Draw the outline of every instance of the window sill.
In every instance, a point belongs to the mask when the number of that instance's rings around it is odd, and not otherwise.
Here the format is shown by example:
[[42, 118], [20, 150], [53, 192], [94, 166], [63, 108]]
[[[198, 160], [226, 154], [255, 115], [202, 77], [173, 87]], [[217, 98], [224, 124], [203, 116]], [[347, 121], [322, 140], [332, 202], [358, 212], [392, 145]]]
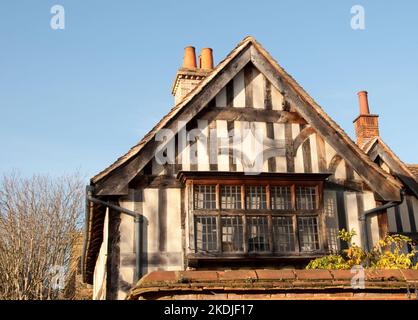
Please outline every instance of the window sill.
[[261, 259], [280, 259], [311, 258], [320, 257], [326, 254], [324, 251], [313, 251], [315, 252], [310, 252], [296, 253], [298, 252], [286, 253], [281, 254], [279, 253], [262, 252], [254, 253], [219, 253], [215, 252], [199, 253], [192, 253], [187, 255], [187, 259], [232, 259], [230, 260], [239, 259], [254, 259], [252, 258]]

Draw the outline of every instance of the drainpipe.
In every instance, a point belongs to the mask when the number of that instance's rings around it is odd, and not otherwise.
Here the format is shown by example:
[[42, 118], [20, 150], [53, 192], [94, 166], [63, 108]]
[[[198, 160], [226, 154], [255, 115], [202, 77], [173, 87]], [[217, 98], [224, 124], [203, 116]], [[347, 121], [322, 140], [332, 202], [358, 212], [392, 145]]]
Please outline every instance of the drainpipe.
[[[84, 230], [84, 239], [83, 244], [82, 257], [81, 258], [83, 267], [82, 270], [83, 282], [86, 282], [86, 276], [84, 267], [85, 265], [86, 251], [87, 247], [88, 231], [88, 226], [90, 218], [89, 201], [87, 200], [87, 196], [86, 196], [85, 203], [85, 211]], [[86, 186], [86, 194], [87, 195], [90, 186]]]
[[359, 220], [361, 222], [361, 226], [363, 238], [365, 243], [364, 244], [364, 248], [367, 252], [368, 251], [370, 250], [369, 243], [369, 238], [367, 224], [367, 219], [369, 215], [376, 213], [376, 215], [377, 215], [383, 212], [382, 211], [395, 206], [398, 205], [402, 204], [404, 200], [405, 190], [402, 189], [400, 195], [400, 201], [392, 201], [382, 206], [371, 209], [370, 210], [364, 211], [362, 215], [360, 215]]
[[104, 201], [103, 201], [92, 196], [93, 192], [93, 186], [87, 186], [86, 202], [91, 202], [102, 205], [106, 207], [130, 216], [134, 218], [136, 237], [136, 278], [138, 282], [141, 272], [141, 258], [142, 238], [141, 231], [142, 229], [143, 217], [141, 214]]

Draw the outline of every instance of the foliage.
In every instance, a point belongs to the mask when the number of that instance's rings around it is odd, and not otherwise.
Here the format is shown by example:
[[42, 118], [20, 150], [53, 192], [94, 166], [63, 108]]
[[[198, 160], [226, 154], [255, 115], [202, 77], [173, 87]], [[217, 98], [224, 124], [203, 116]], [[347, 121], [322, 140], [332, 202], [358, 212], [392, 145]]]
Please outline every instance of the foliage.
[[323, 257], [315, 259], [309, 262], [308, 266], [305, 268], [310, 269], [319, 269], [338, 270], [343, 270], [350, 269], [349, 265], [347, 263], [341, 255], [328, 255]]
[[[410, 238], [403, 235], [386, 235], [384, 239], [379, 240], [370, 252], [366, 252], [352, 240], [356, 234], [355, 230], [347, 231], [343, 229], [339, 231], [338, 238], [347, 243], [349, 249], [345, 249], [339, 254], [332, 254], [322, 257], [310, 261], [306, 268], [309, 269], [333, 269], [348, 270], [357, 265], [361, 265], [365, 267], [380, 269], [418, 269], [418, 262], [414, 267], [413, 262], [413, 258], [417, 252], [413, 245]], [[412, 247], [412, 251], [408, 253], [408, 246]]]
[[[407, 269], [413, 267], [417, 267], [418, 265], [413, 266], [412, 260], [416, 253], [415, 247], [411, 245], [413, 241], [408, 237], [401, 235], [396, 234], [394, 235], [387, 235], [384, 239], [380, 240], [374, 247], [370, 253], [371, 259], [371, 267], [381, 269]], [[408, 253], [408, 246], [409, 244], [412, 248], [411, 252]]]

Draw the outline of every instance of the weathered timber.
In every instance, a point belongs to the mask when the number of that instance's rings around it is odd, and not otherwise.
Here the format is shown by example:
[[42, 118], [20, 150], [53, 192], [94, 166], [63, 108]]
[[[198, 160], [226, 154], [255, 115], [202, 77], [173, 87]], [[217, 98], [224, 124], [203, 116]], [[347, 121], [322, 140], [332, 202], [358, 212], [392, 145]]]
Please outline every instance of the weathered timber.
[[265, 80], [264, 83], [264, 106], [266, 110], [272, 110], [273, 106], [272, 105], [272, 99], [271, 88], [271, 84], [269, 81]]
[[212, 108], [199, 115], [199, 119], [206, 120], [219, 120], [236, 121], [263, 122], [286, 123], [291, 123], [306, 124], [305, 120], [295, 112], [284, 111], [276, 110], [258, 109], [252, 108]]
[[251, 63], [248, 63], [244, 68], [244, 74], [245, 94], [245, 108], [253, 108], [253, 87], [252, 83], [253, 79], [253, 67]]
[[335, 154], [331, 160], [327, 171], [332, 173], [335, 174], [337, 168], [340, 163], [343, 159], [342, 158], [339, 154]]
[[299, 133], [297, 137], [294, 139], [293, 144], [294, 150], [294, 154], [296, 154], [297, 149], [308, 139], [310, 135], [315, 133], [315, 129], [310, 126], [305, 126]]
[[[302, 155], [303, 159], [304, 171], [306, 173], [312, 172], [312, 171], [311, 148], [309, 138], [308, 140], [309, 134], [304, 140], [302, 143]], [[297, 138], [300, 137], [300, 134], [309, 130], [309, 126], [305, 127], [301, 123], [300, 127], [301, 130]], [[295, 146], [295, 140], [293, 144], [295, 151], [296, 154], [297, 149]]]
[[[237, 171], [236, 160], [234, 156], [234, 143], [233, 139], [230, 138], [229, 141], [229, 171], [234, 172], [232, 171]], [[230, 134], [234, 129], [234, 121], [229, 121], [227, 122], [227, 126], [228, 134]]]
[[318, 164], [319, 172], [326, 172], [327, 168], [326, 164], [325, 149], [325, 143], [322, 137], [318, 134], [316, 134], [317, 153], [318, 155]]
[[294, 156], [295, 154], [293, 145], [292, 128], [290, 123], [286, 123], [285, 126], [285, 138], [286, 152], [286, 156], [287, 172], [295, 172], [295, 165]]
[[[274, 140], [274, 130], [273, 123], [271, 122], [267, 122], [266, 125], [266, 129], [267, 137], [273, 140]], [[276, 158], [274, 157], [268, 157], [268, 171], [271, 172], [275, 172], [276, 170]]]
[[409, 172], [407, 172], [397, 160], [385, 150], [386, 149], [379, 144], [381, 143], [377, 143], [374, 147], [369, 150], [368, 154], [370, 158], [374, 161], [379, 156], [383, 162], [399, 177], [403, 183], [409, 187], [416, 197], [418, 197], [418, 183], [415, 178], [411, 176]]

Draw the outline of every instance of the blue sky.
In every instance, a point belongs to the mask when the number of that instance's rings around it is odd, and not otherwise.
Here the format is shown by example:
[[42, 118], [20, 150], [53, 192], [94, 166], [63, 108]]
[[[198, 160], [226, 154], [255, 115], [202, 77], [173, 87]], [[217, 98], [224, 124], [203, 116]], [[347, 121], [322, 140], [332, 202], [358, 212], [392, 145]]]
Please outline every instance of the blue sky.
[[[357, 90], [368, 90], [371, 111], [380, 115], [381, 136], [405, 163], [418, 163], [418, 104], [415, 99], [418, 92], [418, 19], [418, 1], [406, 1], [387, 3], [383, 1], [196, 1], [123, 1], [66, 0], [42, 1], [1, 0], [0, 8], [0, 174], [18, 168], [23, 174], [42, 173], [57, 175], [78, 170], [88, 177], [104, 169], [137, 142], [172, 107], [171, 84], [182, 60], [183, 48], [193, 44], [199, 52], [202, 47], [213, 47], [215, 62], [219, 62], [247, 35], [253, 35], [349, 135], [353, 138], [353, 120], [358, 114]], [[350, 28], [351, 7], [357, 3], [365, 7], [366, 29], [354, 31]], [[51, 7], [57, 3], [65, 7], [65, 30], [50, 29]]]

